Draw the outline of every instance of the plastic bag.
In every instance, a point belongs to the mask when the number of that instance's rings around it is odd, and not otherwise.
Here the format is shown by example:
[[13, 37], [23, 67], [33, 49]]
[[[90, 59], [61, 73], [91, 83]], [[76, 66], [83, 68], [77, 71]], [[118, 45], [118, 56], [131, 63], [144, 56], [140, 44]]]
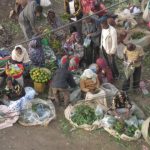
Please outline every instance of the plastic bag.
[[102, 126], [105, 128], [111, 128], [115, 125], [116, 121], [116, 118], [112, 116], [108, 115], [105, 115], [103, 119], [101, 121]]
[[51, 5], [51, 1], [49, 0], [40, 0], [40, 5], [43, 7], [47, 7]]
[[134, 73], [135, 67], [127, 65], [124, 66], [124, 70], [126, 78], [127, 79], [129, 79], [132, 74]]
[[132, 125], [136, 127], [137, 129], [139, 125], [139, 124], [138, 120], [136, 116], [132, 116], [129, 120], [125, 120], [125, 122], [128, 126], [132, 126]]
[[149, 2], [148, 2], [146, 7], [143, 13], [143, 19], [144, 21], [149, 22], [150, 20], [150, 14], [149, 10], [150, 12], [149, 7]]
[[26, 92], [25, 96], [16, 101], [10, 101], [9, 108], [13, 111], [19, 111], [27, 108], [29, 103], [30, 103], [30, 101], [34, 98], [36, 93], [34, 89], [30, 87], [25, 87], [25, 94]]
[[91, 39], [88, 37], [87, 36], [84, 40], [83, 46], [86, 48], [90, 46], [91, 43]]
[[98, 104], [95, 110], [95, 114], [98, 119], [102, 119], [104, 114], [103, 111], [103, 110]]
[[105, 91], [106, 95], [107, 107], [110, 107], [112, 103], [112, 99], [114, 95], [118, 92], [118, 89], [113, 85], [109, 83], [106, 83], [102, 84], [101, 88]]
[[51, 120], [55, 119], [56, 115], [55, 110], [55, 108], [52, 102], [50, 101], [46, 101], [39, 99], [33, 99], [35, 100], [31, 101], [32, 105], [32, 107], [21, 112], [20, 119], [19, 117], [19, 122], [21, 125], [28, 126], [40, 125], [47, 126]]
[[13, 112], [9, 109], [10, 108], [4, 105], [0, 105], [0, 129], [2, 129], [13, 126], [14, 123], [17, 122], [17, 121], [19, 117], [19, 112]]
[[74, 101], [80, 100], [81, 94], [80, 88], [79, 88], [75, 90], [70, 94], [70, 100], [71, 102]]

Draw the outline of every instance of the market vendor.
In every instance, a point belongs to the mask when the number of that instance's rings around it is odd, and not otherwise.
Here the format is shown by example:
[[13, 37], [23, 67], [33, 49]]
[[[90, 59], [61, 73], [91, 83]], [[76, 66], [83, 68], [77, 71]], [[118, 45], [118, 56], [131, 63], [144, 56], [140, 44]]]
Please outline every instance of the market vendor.
[[4, 90], [3, 89], [1, 94], [4, 95], [3, 100], [7, 101], [9, 100], [14, 101], [12, 100], [17, 100], [25, 95], [25, 92], [24, 87], [21, 86], [16, 80], [11, 77], [8, 77], [6, 82], [6, 86]]
[[67, 62], [63, 64], [62, 63], [60, 68], [56, 70], [55, 74], [52, 80], [51, 86], [53, 94], [55, 99], [56, 105], [60, 105], [60, 95], [62, 92], [64, 99], [64, 103], [66, 107], [69, 103], [70, 97], [70, 93], [68, 89], [69, 85], [72, 88], [76, 87], [76, 84], [74, 79], [73, 76], [69, 70], [68, 72], [69, 61], [65, 61]]
[[93, 93], [97, 90], [99, 89], [100, 85], [100, 84], [97, 74], [95, 74], [91, 69], [88, 69], [84, 70], [84, 71], [82, 75], [81, 74], [80, 82], [80, 86], [82, 93], [83, 91], [83, 95], [84, 97], [86, 93], [89, 92]]
[[30, 61], [29, 56], [26, 49], [21, 45], [17, 45], [14, 50], [13, 50], [11, 55], [12, 63], [16, 64], [14, 63], [18, 64], [22, 63], [23, 64], [28, 64]]
[[127, 117], [128, 118], [133, 112], [132, 108], [132, 104], [130, 102], [128, 97], [126, 93], [122, 91], [118, 91], [116, 95], [113, 97], [112, 104], [108, 112], [109, 113], [112, 115], [113, 115], [119, 118], [123, 117]]
[[40, 38], [36, 39], [35, 39], [31, 41], [30, 40], [29, 47], [29, 56], [33, 65], [40, 67], [44, 65], [45, 63], [44, 52], [42, 47], [41, 40]]

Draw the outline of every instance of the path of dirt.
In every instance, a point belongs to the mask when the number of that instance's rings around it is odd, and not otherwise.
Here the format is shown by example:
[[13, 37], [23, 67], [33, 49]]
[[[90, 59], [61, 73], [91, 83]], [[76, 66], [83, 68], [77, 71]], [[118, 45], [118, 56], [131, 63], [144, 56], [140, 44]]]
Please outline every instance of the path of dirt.
[[[78, 130], [76, 131], [70, 132], [70, 128], [67, 123], [65, 123], [63, 114], [63, 110], [61, 107], [61, 110], [57, 111], [58, 116], [56, 120], [50, 123], [51, 124], [47, 127], [23, 127], [17, 124], [16, 123], [13, 127], [2, 130], [0, 130], [0, 150], [142, 150], [142, 146], [143, 144], [147, 146], [148, 147], [146, 143], [141, 139], [136, 142], [126, 142], [118, 141], [103, 130], [98, 130], [91, 133], [92, 132], [87, 132]], [[13, 2], [13, 0], [0, 0], [0, 21], [3, 19], [7, 18], [9, 14], [9, 10], [11, 9]], [[57, 13], [61, 13], [63, 9], [63, 5], [62, 1], [58, 0], [53, 0], [54, 2], [54, 9]], [[137, 102], [141, 104], [141, 105], [150, 104], [150, 103], [148, 99], [144, 99], [140, 97], [137, 97]]]

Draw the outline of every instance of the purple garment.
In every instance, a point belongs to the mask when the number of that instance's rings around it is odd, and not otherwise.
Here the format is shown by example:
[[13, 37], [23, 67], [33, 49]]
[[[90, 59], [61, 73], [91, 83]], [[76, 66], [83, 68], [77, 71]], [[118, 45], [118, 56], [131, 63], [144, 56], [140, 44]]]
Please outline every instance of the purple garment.
[[41, 40], [32, 40], [29, 44], [29, 54], [30, 60], [31, 60], [33, 65], [38, 66], [43, 66], [45, 62], [44, 53], [44, 52], [41, 45]]

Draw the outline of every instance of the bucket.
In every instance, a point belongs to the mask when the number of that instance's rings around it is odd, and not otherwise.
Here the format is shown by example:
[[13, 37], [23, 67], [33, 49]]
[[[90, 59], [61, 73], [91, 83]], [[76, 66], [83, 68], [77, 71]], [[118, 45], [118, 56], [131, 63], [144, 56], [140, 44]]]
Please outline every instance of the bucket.
[[38, 83], [34, 82], [34, 90], [35, 88], [36, 92], [41, 93], [43, 93], [45, 89], [45, 83]]

